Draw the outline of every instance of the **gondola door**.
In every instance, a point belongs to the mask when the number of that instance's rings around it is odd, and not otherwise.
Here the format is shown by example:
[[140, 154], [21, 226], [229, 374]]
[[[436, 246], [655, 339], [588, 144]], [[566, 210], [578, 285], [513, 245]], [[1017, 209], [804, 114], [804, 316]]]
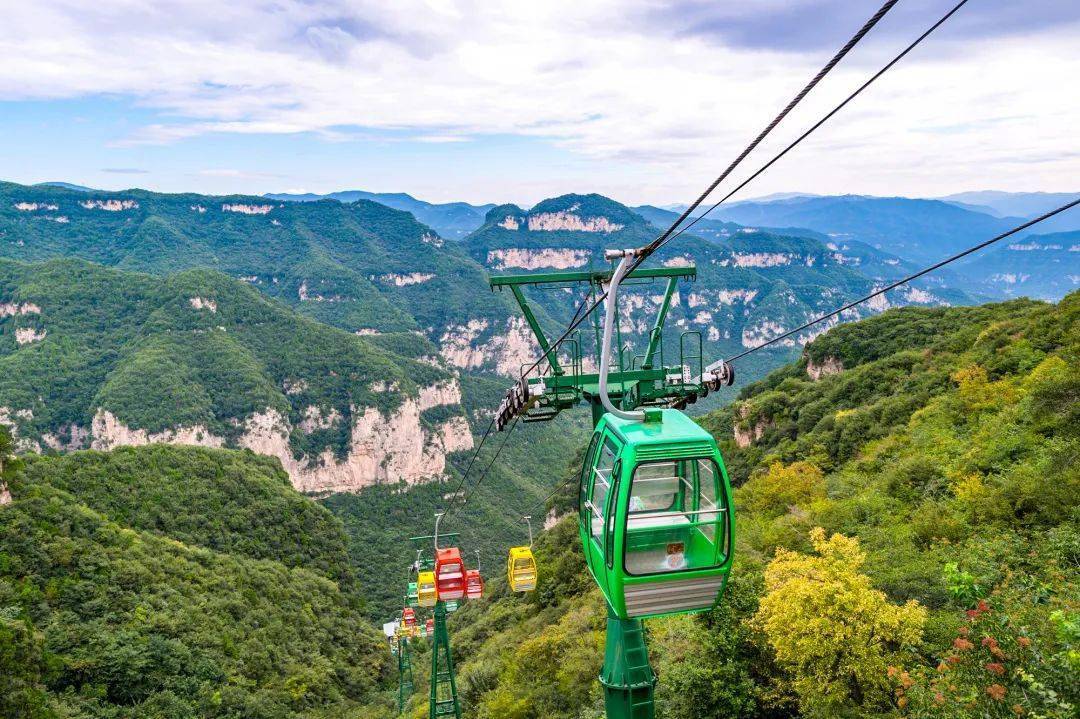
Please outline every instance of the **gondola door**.
[[614, 541], [618, 476], [620, 469], [618, 461], [623, 443], [608, 430], [602, 429], [595, 433], [589, 452], [583, 465], [580, 481], [581, 487], [581, 507], [579, 517], [579, 530], [587, 563], [592, 574], [610, 602], [608, 571], [615, 552]]

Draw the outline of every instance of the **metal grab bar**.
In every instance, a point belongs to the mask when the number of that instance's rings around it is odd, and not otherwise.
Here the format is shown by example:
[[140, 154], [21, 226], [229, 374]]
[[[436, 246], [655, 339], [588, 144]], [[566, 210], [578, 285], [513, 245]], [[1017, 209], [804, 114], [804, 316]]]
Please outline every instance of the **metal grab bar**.
[[727, 512], [729, 508], [718, 508], [701, 510], [681, 511], [666, 511], [658, 512], [630, 513], [629, 519], [646, 519], [681, 516], [707, 514], [717, 514]]

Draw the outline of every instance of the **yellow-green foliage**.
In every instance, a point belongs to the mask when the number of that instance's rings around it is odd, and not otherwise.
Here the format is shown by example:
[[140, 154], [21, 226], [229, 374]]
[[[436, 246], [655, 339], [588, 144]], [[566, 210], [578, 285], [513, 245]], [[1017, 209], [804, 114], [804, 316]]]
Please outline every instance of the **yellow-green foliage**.
[[736, 500], [739, 508], [755, 513], [772, 514], [780, 513], [795, 505], [807, 506], [814, 500], [825, 496], [825, 488], [823, 474], [820, 468], [808, 462], [800, 461], [787, 465], [777, 462], [771, 463], [766, 472], [755, 474], [737, 493]]
[[826, 539], [824, 530], [816, 527], [810, 534], [817, 556], [805, 555], [781, 549], [765, 570], [765, 591], [756, 618], [780, 664], [791, 673], [793, 687], [806, 714], [817, 716], [835, 716], [850, 705], [873, 708], [884, 706], [889, 696], [886, 670], [901, 650], [910, 648], [920, 641], [927, 611], [913, 600], [901, 605], [892, 604], [883, 592], [874, 589], [868, 576], [860, 572], [866, 557], [857, 540], [836, 533]]

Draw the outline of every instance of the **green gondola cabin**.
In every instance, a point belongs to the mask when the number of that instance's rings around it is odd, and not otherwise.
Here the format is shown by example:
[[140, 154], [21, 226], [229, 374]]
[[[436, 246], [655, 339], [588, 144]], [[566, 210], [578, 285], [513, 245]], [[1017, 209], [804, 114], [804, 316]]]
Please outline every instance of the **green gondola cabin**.
[[648, 410], [645, 421], [627, 420], [606, 413], [596, 426], [581, 474], [579, 527], [588, 565], [615, 615], [627, 619], [706, 610], [714, 606], [721, 594], [733, 559], [734, 531], [731, 489], [722, 457], [712, 436], [678, 410]]

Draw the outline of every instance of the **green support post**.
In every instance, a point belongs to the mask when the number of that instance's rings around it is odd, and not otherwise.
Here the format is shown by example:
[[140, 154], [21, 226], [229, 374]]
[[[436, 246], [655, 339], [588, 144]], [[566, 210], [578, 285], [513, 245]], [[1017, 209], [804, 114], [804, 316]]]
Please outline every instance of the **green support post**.
[[398, 660], [399, 670], [398, 705], [398, 713], [403, 714], [405, 705], [414, 688], [414, 681], [409, 652], [408, 647], [408, 639], [402, 636], [399, 640]]
[[651, 332], [648, 347], [645, 354], [644, 362], [642, 366], [643, 369], [651, 369], [653, 366], [653, 358], [656, 353], [662, 338], [662, 329], [670, 308], [672, 298], [676, 285], [677, 277], [671, 277], [668, 281], [663, 299]]
[[438, 601], [434, 611], [434, 631], [432, 649], [432, 662], [430, 692], [429, 719], [452, 716], [456, 719], [461, 719], [461, 711], [456, 689], [456, 683], [448, 633], [446, 626], [446, 610], [444, 601]]
[[605, 707], [607, 719], [655, 719], [654, 690], [657, 680], [649, 662], [642, 621], [638, 619], [619, 619], [609, 607], [608, 613], [604, 664], [599, 678], [605, 693]]
[[511, 285], [512, 292], [516, 300], [521, 308], [529, 326], [541, 347], [555, 375], [562, 375], [563, 371], [557, 360], [556, 353], [552, 351], [548, 341], [518, 285]]

